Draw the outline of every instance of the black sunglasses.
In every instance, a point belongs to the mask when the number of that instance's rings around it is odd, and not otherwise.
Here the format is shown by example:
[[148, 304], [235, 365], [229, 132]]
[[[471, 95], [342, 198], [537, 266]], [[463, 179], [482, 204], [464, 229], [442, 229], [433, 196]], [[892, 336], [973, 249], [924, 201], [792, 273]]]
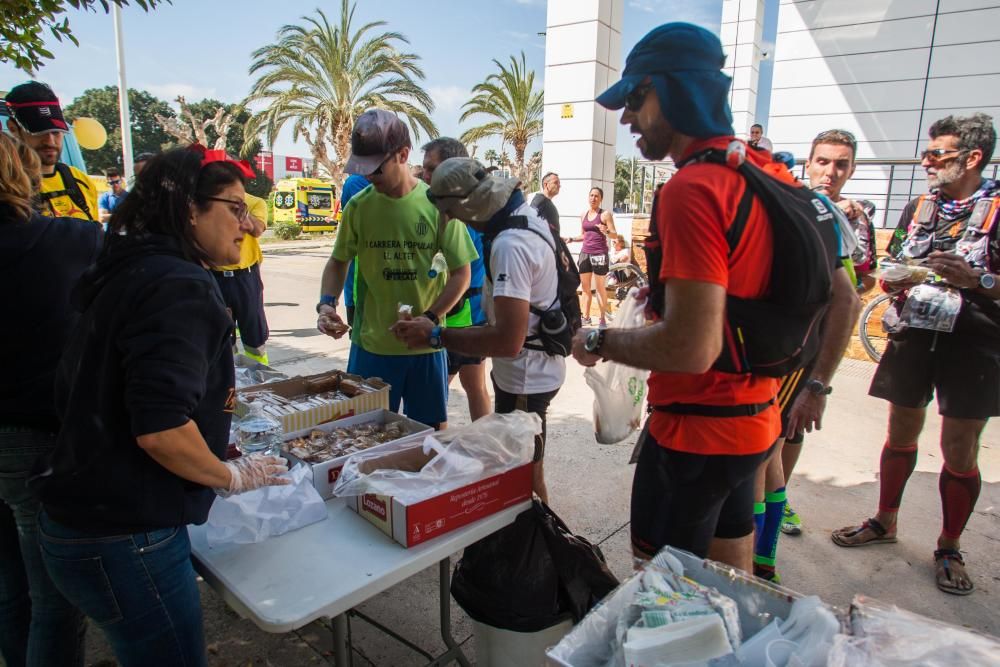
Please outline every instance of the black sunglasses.
[[396, 153], [392, 152], [380, 163], [376, 169], [368, 174], [368, 176], [378, 176], [382, 175], [384, 166], [388, 161], [394, 157]]
[[247, 219], [249, 214], [248, 207], [244, 201], [234, 200], [218, 197], [206, 197], [207, 200], [215, 201], [225, 203], [235, 207], [234, 214], [241, 223]]
[[624, 101], [624, 107], [629, 111], [634, 113], [639, 111], [642, 106], [649, 91], [653, 88], [653, 84], [641, 84], [627, 94]]

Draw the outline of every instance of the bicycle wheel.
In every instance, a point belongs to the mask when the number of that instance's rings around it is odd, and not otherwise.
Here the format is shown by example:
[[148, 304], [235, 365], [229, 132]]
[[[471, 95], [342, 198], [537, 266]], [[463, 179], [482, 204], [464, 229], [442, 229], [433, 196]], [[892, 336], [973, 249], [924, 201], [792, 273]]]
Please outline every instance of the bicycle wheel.
[[607, 289], [609, 296], [613, 296], [620, 304], [625, 298], [632, 287], [642, 288], [648, 284], [647, 276], [634, 264], [623, 262], [609, 265], [608, 273], [609, 283], [614, 279], [613, 284], [608, 284]]
[[858, 333], [860, 341], [866, 352], [875, 362], [879, 362], [888, 344], [888, 335], [882, 325], [882, 317], [891, 302], [891, 297], [887, 294], [883, 294], [870, 301], [863, 311], [859, 320], [859, 326]]

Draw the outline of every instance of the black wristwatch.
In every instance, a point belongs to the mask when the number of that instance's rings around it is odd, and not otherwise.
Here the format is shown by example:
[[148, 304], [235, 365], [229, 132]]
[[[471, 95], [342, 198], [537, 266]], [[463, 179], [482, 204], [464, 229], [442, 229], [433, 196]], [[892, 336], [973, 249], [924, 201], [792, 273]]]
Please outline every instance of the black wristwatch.
[[436, 314], [429, 310], [422, 312], [422, 316], [428, 319], [436, 325], [440, 325], [440, 319]]
[[815, 395], [821, 395], [825, 396], [832, 394], [832, 386], [823, 385], [824, 383], [816, 379], [809, 379], [804, 386], [806, 390]]
[[588, 332], [584, 342], [584, 349], [591, 354], [599, 354], [599, 351], [605, 340], [605, 329], [595, 329]]
[[330, 306], [336, 309], [338, 302], [338, 298], [335, 296], [325, 294], [321, 296], [319, 301], [316, 306], [316, 312], [319, 313], [321, 307], [325, 305]]

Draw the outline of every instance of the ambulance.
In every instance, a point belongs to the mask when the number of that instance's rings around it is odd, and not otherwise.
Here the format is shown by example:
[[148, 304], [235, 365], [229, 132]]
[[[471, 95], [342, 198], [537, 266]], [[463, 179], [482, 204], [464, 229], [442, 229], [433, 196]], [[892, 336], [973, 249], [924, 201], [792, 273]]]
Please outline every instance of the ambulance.
[[300, 225], [303, 232], [316, 232], [335, 231], [339, 220], [339, 201], [336, 196], [336, 189], [331, 183], [319, 179], [309, 178], [280, 179], [276, 184], [273, 196], [273, 223], [292, 222]]

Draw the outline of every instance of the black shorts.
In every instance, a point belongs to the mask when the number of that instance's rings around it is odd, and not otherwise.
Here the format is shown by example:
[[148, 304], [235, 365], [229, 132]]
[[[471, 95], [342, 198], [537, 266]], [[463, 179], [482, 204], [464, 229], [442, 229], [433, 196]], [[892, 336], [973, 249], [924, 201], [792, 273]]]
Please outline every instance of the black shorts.
[[599, 276], [604, 276], [608, 274], [609, 260], [608, 253], [591, 255], [587, 253], [581, 252], [578, 259], [578, 269], [581, 274], [586, 273], [592, 273]]
[[239, 330], [240, 337], [245, 346], [257, 348], [263, 345], [268, 338], [269, 332], [264, 308], [262, 283], [259, 263], [248, 268], [229, 271], [213, 271], [226, 305], [232, 312], [232, 316]]
[[447, 372], [449, 376], [457, 374], [461, 367], [469, 365], [481, 365], [485, 357], [468, 356], [447, 350]]
[[881, 398], [901, 407], [923, 408], [928, 405], [936, 392], [940, 415], [951, 418], [983, 420], [1000, 415], [1000, 344], [989, 339], [952, 333], [938, 333], [926, 330], [911, 328], [892, 337], [874, 375], [869, 391], [870, 396]]
[[534, 394], [511, 394], [501, 389], [493, 379], [495, 399], [495, 412], [499, 414], [511, 413], [516, 410], [536, 413], [542, 420], [542, 432], [535, 437], [535, 447], [533, 462], [541, 461], [544, 457], [546, 434], [547, 410], [551, 401], [558, 392], [558, 389], [549, 392]]
[[791, 436], [787, 434], [789, 414], [791, 407], [804, 389], [806, 383], [811, 377], [814, 366], [811, 362], [809, 365], [786, 376], [782, 379], [777, 398], [777, 402], [781, 412], [781, 431], [786, 443], [797, 444], [803, 444], [805, 434], [801, 431]]
[[706, 557], [712, 538], [736, 539], [753, 533], [754, 480], [756, 472], [772, 450], [750, 455], [700, 455], [663, 448], [648, 434], [648, 421], [639, 437], [643, 442], [636, 467], [631, 494], [631, 541], [636, 550], [651, 556], [667, 545], [692, 552], [700, 557]]

